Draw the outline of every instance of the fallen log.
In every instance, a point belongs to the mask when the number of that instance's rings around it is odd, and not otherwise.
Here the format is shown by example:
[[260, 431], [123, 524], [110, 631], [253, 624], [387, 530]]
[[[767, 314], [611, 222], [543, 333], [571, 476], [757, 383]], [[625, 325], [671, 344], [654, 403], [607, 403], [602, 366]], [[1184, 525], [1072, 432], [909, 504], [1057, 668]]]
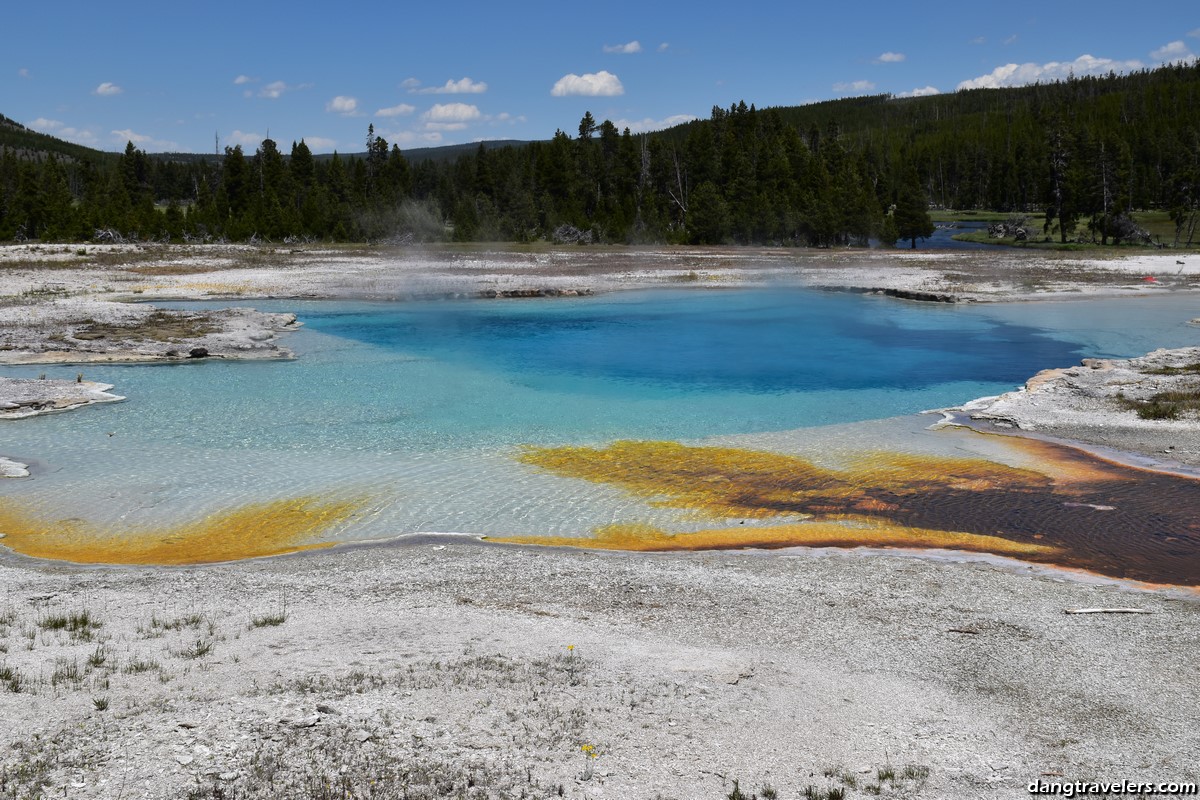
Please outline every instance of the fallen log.
[[1133, 608], [1082, 608], [1080, 609], [1065, 609], [1064, 613], [1073, 615], [1078, 614], [1149, 614], [1153, 613], [1152, 611]]

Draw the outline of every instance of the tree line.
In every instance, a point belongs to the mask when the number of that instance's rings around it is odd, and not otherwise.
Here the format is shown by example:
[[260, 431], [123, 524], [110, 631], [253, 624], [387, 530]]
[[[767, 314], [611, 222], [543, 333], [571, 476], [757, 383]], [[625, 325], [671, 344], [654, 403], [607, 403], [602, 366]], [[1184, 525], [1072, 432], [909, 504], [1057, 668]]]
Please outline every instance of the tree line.
[[1200, 64], [1004, 89], [984, 89], [921, 98], [862, 97], [797, 107], [757, 109], [742, 102], [713, 109], [709, 117], [657, 133], [637, 135], [586, 114], [570, 135], [560, 129], [548, 140], [492, 149], [482, 146], [452, 161], [410, 160], [369, 127], [364, 153], [316, 157], [302, 140], [285, 152], [268, 138], [251, 154], [232, 146], [218, 158], [151, 156], [129, 144], [120, 156], [37, 152], [0, 144], [0, 239], [90, 240], [99, 232], [139, 239], [379, 241], [398, 238], [472, 240], [779, 244], [823, 247], [928, 236], [930, 207], [991, 210], [1040, 215], [1045, 234], [1065, 241], [1082, 235], [1119, 243], [1131, 237], [1129, 213], [1136, 209], [1167, 209], [1187, 236], [1195, 229], [1200, 198]]

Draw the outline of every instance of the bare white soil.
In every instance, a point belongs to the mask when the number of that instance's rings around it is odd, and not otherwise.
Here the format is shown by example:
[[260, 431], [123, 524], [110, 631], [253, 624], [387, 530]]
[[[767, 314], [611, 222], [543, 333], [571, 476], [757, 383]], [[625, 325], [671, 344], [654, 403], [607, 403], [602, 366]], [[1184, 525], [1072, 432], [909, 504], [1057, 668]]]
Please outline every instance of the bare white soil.
[[[1021, 797], [1030, 780], [1061, 773], [1064, 779], [1200, 780], [1193, 755], [1200, 749], [1193, 661], [1200, 638], [1200, 607], [1193, 596], [1131, 591], [1112, 582], [1089, 583], [1022, 566], [855, 553], [635, 555], [424, 542], [192, 569], [75, 568], [9, 560], [0, 565], [0, 663], [19, 679], [19, 694], [0, 686], [0, 751], [10, 788], [46, 781], [46, 796], [103, 797], [326, 797], [316, 789], [345, 780], [361, 791], [374, 779], [380, 796], [557, 797], [674, 798], [724, 798], [736, 778], [746, 792], [768, 786], [793, 799], [806, 788], [881, 787], [884, 796], [946, 798]], [[1066, 615], [1080, 607], [1135, 607], [1151, 614]]]

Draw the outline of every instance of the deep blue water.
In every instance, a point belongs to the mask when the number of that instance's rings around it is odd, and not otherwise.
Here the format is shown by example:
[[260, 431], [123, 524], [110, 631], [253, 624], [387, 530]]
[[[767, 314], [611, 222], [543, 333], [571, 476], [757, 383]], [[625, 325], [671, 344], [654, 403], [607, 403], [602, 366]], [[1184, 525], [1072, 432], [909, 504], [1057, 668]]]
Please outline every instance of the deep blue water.
[[[129, 402], [4, 426], [6, 454], [43, 453], [45, 441], [80, 442], [111, 433], [154, 450], [173, 446], [222, 450], [407, 453], [627, 438], [676, 439], [782, 430], [896, 416], [1010, 390], [1042, 368], [1075, 364], [1083, 356], [1129, 356], [1157, 347], [1200, 344], [1200, 330], [1184, 323], [1198, 312], [1192, 299], [1170, 298], [968, 306], [908, 302], [880, 297], [773, 288], [748, 290], [670, 290], [621, 293], [589, 298], [401, 303], [302, 301], [255, 302], [258, 308], [296, 311], [306, 326], [283, 340], [300, 355], [293, 362], [241, 363], [215, 360], [176, 366], [84, 366], [87, 378], [112, 383]], [[6, 368], [6, 374], [74, 378], [78, 366]]]
[[[897, 389], [919, 391], [938, 385], [963, 381], [1005, 385], [1024, 380], [1037, 365], [1070, 363], [1080, 358], [1081, 344], [1044, 335], [1041, 329], [958, 311], [948, 306], [916, 305], [860, 296], [779, 289], [764, 290], [646, 292], [574, 301], [550, 300], [529, 302], [389, 304], [305, 308], [303, 319], [316, 331], [389, 350], [505, 374], [525, 384], [559, 389], [571, 380], [576, 391], [596, 391], [636, 398], [647, 392], [779, 394], [828, 390]], [[903, 402], [888, 411], [903, 411]]]

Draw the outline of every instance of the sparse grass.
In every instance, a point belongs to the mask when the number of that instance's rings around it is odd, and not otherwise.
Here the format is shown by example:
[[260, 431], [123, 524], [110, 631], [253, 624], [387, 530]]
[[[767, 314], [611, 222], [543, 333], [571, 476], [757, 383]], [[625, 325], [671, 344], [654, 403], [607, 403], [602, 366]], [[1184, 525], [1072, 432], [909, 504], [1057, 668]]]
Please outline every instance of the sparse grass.
[[166, 631], [180, 631], [186, 629], [198, 629], [205, 623], [205, 616], [199, 613], [194, 612], [170, 619], [159, 619], [156, 614], [152, 613], [151, 618], [148, 624], [139, 624], [137, 631], [147, 638], [161, 637]]
[[738, 779], [733, 779], [733, 789], [727, 796], [727, 800], [753, 800], [752, 796], [748, 795], [741, 791], [739, 781]]
[[343, 798], [368, 798], [375, 800], [436, 800], [443, 797], [471, 800], [493, 797], [525, 798], [529, 800], [546, 800], [568, 796], [566, 788], [556, 784], [543, 785], [528, 768], [506, 761], [485, 761], [467, 765], [455, 760], [444, 760], [433, 754], [401, 754], [384, 747], [364, 749], [350, 730], [317, 727], [260, 742], [256, 748], [242, 751], [233, 770], [240, 775], [235, 782], [200, 783], [183, 796], [191, 800], [229, 800], [253, 797], [285, 797], [297, 800], [339, 800]]
[[1200, 411], [1200, 389], [1158, 392], [1146, 400], [1137, 400], [1118, 395], [1117, 399], [1127, 409], [1134, 410], [1140, 418], [1151, 420], [1178, 420], [1183, 413]]
[[132, 267], [127, 271], [144, 276], [173, 276], [208, 273], [220, 268], [208, 263], [187, 263], [157, 264], [146, 266]]
[[102, 623], [88, 610], [84, 609], [66, 614], [50, 614], [38, 619], [37, 625], [44, 630], [57, 631], [65, 631], [71, 634], [72, 638], [87, 641], [91, 639], [95, 631], [101, 627]]
[[65, 288], [57, 287], [38, 287], [23, 291], [20, 297], [30, 299], [65, 298], [74, 294]]
[[762, 788], [756, 793], [747, 794], [741, 790], [739, 779], [733, 779], [733, 790], [726, 796], [728, 800], [775, 800], [778, 796], [777, 791], [768, 784], [764, 784]]
[[104, 666], [108, 661], [108, 653], [106, 648], [102, 645], [97, 645], [92, 654], [88, 657], [87, 662], [88, 666], [94, 669], [98, 669]]
[[50, 784], [50, 776], [54, 765], [44, 756], [26, 756], [19, 754], [19, 759], [0, 765], [0, 797], [9, 798], [41, 798], [46, 796], [43, 792]]
[[199, 659], [212, 653], [215, 647], [215, 642], [211, 639], [198, 638], [194, 643], [178, 650], [171, 651], [174, 655], [191, 660]]
[[1145, 371], [1146, 374], [1161, 375], [1175, 375], [1200, 373], [1200, 362], [1179, 367], [1170, 366], [1166, 366]]
[[106, 697], [97, 697], [92, 700], [95, 710], [100, 711], [106, 711], [109, 707], [109, 699]]
[[127, 661], [122, 671], [127, 674], [138, 674], [151, 671], [162, 671], [161, 665], [156, 661], [138, 656], [134, 656]]
[[78, 689], [82, 684], [82, 672], [78, 660], [73, 658], [60, 657], [55, 660], [55, 667], [50, 679], [51, 685], [56, 687], [67, 682]]
[[288, 617], [286, 604], [283, 604], [278, 612], [270, 612], [260, 615], [253, 615], [250, 620], [249, 629], [257, 628], [281, 626], [287, 621]]
[[75, 339], [84, 341], [102, 339], [138, 339], [165, 342], [173, 342], [200, 337], [217, 331], [219, 327], [200, 314], [175, 311], [156, 310], [141, 320], [127, 325], [107, 323], [86, 322], [72, 335]]
[[914, 765], [910, 764], [904, 766], [901, 772], [901, 776], [904, 780], [922, 784], [930, 777], [930, 767], [922, 765]]
[[9, 692], [18, 693], [22, 692], [23, 681], [23, 677], [18, 669], [6, 664], [0, 664], [0, 682]]
[[876, 796], [898, 792], [903, 796], [911, 796], [922, 789], [930, 774], [929, 766], [909, 764], [897, 770], [889, 761], [875, 770], [875, 780], [866, 784], [863, 779], [840, 766], [831, 766], [822, 771], [824, 775], [832, 784], [824, 789], [811, 785], [805, 788], [803, 796], [806, 800], [845, 800], [848, 791], [853, 790], [872, 796]]

